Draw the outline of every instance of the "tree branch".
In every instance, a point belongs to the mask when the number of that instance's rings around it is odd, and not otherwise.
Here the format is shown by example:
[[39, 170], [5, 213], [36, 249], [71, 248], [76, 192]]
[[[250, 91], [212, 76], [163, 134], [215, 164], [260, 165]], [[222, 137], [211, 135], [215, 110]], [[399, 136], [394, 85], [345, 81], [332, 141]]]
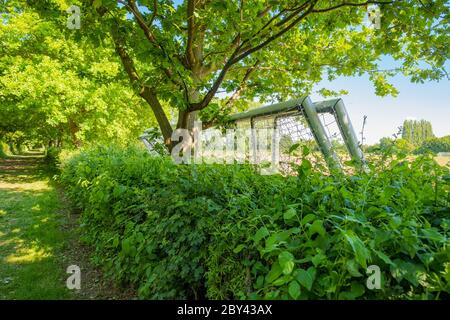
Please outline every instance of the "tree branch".
[[350, 6], [354, 7], [365, 6], [369, 4], [391, 4], [395, 1], [385, 1], [387, 2], [381, 1], [372, 1], [370, 0], [362, 3], [358, 3], [344, 2], [338, 5], [332, 7], [321, 9], [316, 9], [311, 12], [317, 13], [321, 13], [330, 11], [346, 6]]
[[191, 67], [196, 63], [194, 54], [193, 49], [194, 34], [195, 24], [195, 15], [194, 17], [195, 9], [195, 0], [188, 0], [187, 9], [187, 16], [188, 30], [186, 51], [186, 55], [188, 60]]
[[217, 78], [214, 82], [211, 88], [205, 96], [201, 102], [192, 104], [189, 109], [189, 111], [195, 111], [200, 110], [207, 106], [214, 96], [221, 84], [225, 76], [229, 69], [233, 64], [232, 61], [237, 53], [237, 49], [236, 49], [231, 56], [227, 61], [222, 69], [219, 74]]
[[219, 88], [221, 84], [224, 79], [226, 74], [232, 65], [240, 61], [253, 52], [258, 50], [265, 46], [286, 32], [290, 29], [302, 19], [311, 11], [315, 3], [318, 0], [312, 2], [313, 3], [307, 11], [287, 27], [275, 35], [271, 37], [260, 45], [250, 49], [244, 53], [238, 56], [244, 42], [238, 47], [234, 51], [225, 64], [211, 88], [205, 96], [201, 102], [192, 104], [189, 110], [192, 111], [200, 110], [207, 106], [212, 99]]
[[134, 62], [128, 53], [124, 45], [124, 42], [117, 29], [117, 25], [114, 25], [111, 30], [111, 34], [114, 42], [116, 51], [121, 60], [125, 70], [129, 77], [130, 81], [134, 87], [139, 89], [139, 94], [150, 106], [154, 114], [163, 135], [165, 143], [170, 150], [171, 144], [171, 139], [172, 129], [167, 117], [158, 99], [154, 89], [141, 83], [140, 77], [135, 67]]
[[120, 36], [117, 29], [117, 25], [114, 25], [111, 30], [112, 39], [115, 45], [115, 50], [119, 56], [121, 60], [125, 70], [128, 75], [131, 82], [134, 85], [140, 82], [140, 78], [134, 65], [134, 62], [127, 52], [123, 43], [123, 39]]
[[[126, 6], [131, 12], [136, 19], [141, 29], [143, 30], [144, 34], [150, 43], [151, 43], [158, 49], [160, 49], [162, 54], [166, 58], [174, 65], [174, 63], [170, 56], [167, 53], [165, 49], [162, 45], [158, 43], [154, 35], [150, 29], [145, 22], [144, 18], [139, 10], [136, 5], [135, 0], [128, 0], [128, 3], [121, 0], [117, 0]], [[188, 90], [187, 86], [180, 72], [178, 70], [177, 73], [182, 83], [178, 83], [173, 76], [173, 72], [167, 68], [160, 66], [160, 67], [168, 78], [173, 82], [177, 84], [182, 86], [184, 89], [185, 96], [189, 104]]]
[[241, 84], [239, 87], [226, 102], [225, 105], [229, 105], [230, 104], [234, 101], [239, 98], [242, 92], [245, 88], [246, 86], [246, 81], [250, 78], [251, 74], [255, 71], [257, 67], [260, 62], [258, 59], [252, 66], [248, 68], [241, 82]]
[[138, 24], [143, 31], [146, 37], [156, 48], [161, 49], [162, 49], [161, 45], [159, 44], [158, 43], [154, 35], [149, 27], [146, 23], [134, 0], [128, 0], [128, 2], [125, 2], [121, 0], [118, 0], [118, 2], [124, 4], [129, 10], [137, 20]]
[[264, 9], [257, 13], [257, 17], [260, 18], [267, 14], [272, 8], [273, 6], [271, 5], [269, 5], [264, 8]]
[[246, 57], [252, 53], [261, 49], [271, 43], [271, 42], [285, 34], [285, 33], [291, 29], [296, 25], [309, 14], [311, 13], [313, 9], [315, 4], [318, 1], [313, 1], [312, 3], [307, 10], [296, 19], [292, 22], [286, 27], [277, 33], [271, 36], [267, 39], [258, 45], [249, 49], [240, 55], [234, 58], [231, 62], [231, 64], [233, 64], [238, 62]]
[[[246, 50], [250, 48], [245, 48], [245, 50], [244, 49], [244, 45], [249, 42], [261, 33], [272, 24], [273, 20], [274, 21], [282, 15], [287, 12], [294, 12], [281, 21], [276, 24], [277, 27], [281, 26], [292, 19], [294, 17], [308, 5], [311, 1], [312, 0], [307, 0], [301, 5], [297, 7], [293, 8], [286, 8], [281, 10], [275, 15], [268, 20], [258, 31], [248, 38], [243, 41], [241, 45], [240, 50], [242, 52]], [[271, 6], [267, 7], [271, 9]], [[259, 13], [258, 16], [259, 18]]]
[[[252, 53], [257, 51], [265, 47], [283, 35], [294, 27], [302, 20], [312, 13], [321, 13], [331, 11], [346, 6], [365, 6], [368, 4], [392, 4], [394, 1], [372, 1], [370, 0], [362, 3], [344, 2], [338, 5], [332, 7], [320, 9], [313, 9], [318, 1], [319, 0], [308, 0], [300, 6], [296, 8], [292, 8], [284, 9], [283, 12], [294, 10], [294, 13], [290, 15], [276, 25], [280, 26], [285, 24], [293, 19], [295, 19], [284, 28], [275, 34], [269, 37], [258, 45], [252, 47], [241, 53], [241, 50], [245, 43], [250, 41], [248, 40], [257, 35], [275, 20], [274, 17], [249, 39], [244, 40], [241, 44], [233, 53], [227, 61], [210, 89], [201, 102], [191, 105], [191, 111], [200, 110], [207, 106], [212, 99], [219, 88], [227, 73], [231, 66], [247, 57]], [[279, 17], [281, 12], [275, 16]], [[308, 7], [306, 11], [303, 10]], [[301, 11], [302, 13], [298, 15]]]
[[158, 4], [157, 0], [154, 0], [153, 5], [153, 11], [152, 16], [149, 23], [150, 26], [153, 25], [154, 19], [156, 18], [158, 10], [157, 12], [157, 4]]

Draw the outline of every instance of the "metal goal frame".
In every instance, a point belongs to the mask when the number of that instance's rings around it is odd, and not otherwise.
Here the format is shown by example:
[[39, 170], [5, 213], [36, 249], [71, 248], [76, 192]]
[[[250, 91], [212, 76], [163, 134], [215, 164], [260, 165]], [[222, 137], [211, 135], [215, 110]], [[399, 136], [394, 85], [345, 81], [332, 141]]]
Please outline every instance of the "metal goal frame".
[[[322, 121], [318, 115], [330, 114], [334, 119], [339, 129], [339, 132], [345, 144], [347, 152], [352, 160], [356, 161], [359, 166], [366, 168], [366, 162], [351, 121], [342, 99], [335, 99], [316, 102], [312, 102], [309, 96], [304, 96], [299, 98], [275, 104], [264, 106], [243, 112], [235, 114], [230, 117], [230, 122], [236, 124], [247, 121], [253, 130], [257, 122], [262, 119], [272, 119], [272, 128], [277, 128], [280, 119], [296, 116], [304, 117], [311, 131], [312, 135], [320, 150], [330, 170], [342, 170], [342, 162], [336, 153], [331, 142], [331, 138], [326, 129], [327, 124]], [[252, 153], [256, 152], [254, 142]]]

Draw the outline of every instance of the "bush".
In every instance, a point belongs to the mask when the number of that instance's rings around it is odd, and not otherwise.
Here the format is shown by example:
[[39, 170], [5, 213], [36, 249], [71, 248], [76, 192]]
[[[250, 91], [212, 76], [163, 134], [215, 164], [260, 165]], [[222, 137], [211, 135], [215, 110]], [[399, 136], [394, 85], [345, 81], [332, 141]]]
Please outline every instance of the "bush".
[[394, 139], [385, 137], [380, 139], [380, 143], [369, 146], [365, 149], [367, 153], [384, 154], [382, 153], [395, 154], [408, 154], [412, 152], [415, 146], [403, 138]]
[[437, 138], [433, 138], [426, 141], [418, 148], [415, 151], [416, 154], [422, 154], [429, 153], [436, 154], [440, 152], [450, 152], [450, 136], [444, 136], [446, 137]]
[[56, 147], [49, 147], [46, 151], [45, 157], [44, 158], [44, 162], [48, 165], [52, 167], [57, 168], [59, 164], [59, 156], [61, 152], [61, 149]]
[[[74, 204], [82, 210], [81, 223], [84, 239], [95, 247], [94, 259], [119, 281], [136, 285], [140, 296], [153, 299], [180, 298], [240, 299], [249, 298], [296, 299], [450, 298], [450, 270], [448, 180], [441, 179], [449, 170], [436, 165], [430, 157], [420, 157], [411, 163], [395, 159], [388, 165], [372, 166], [372, 173], [355, 176], [329, 177], [313, 171], [309, 162], [305, 159], [298, 168], [298, 177], [260, 176], [248, 165], [175, 165], [168, 159], [149, 157], [145, 152], [133, 149], [102, 148], [81, 153], [64, 162], [61, 180]], [[379, 266], [383, 276], [381, 290], [366, 289], [366, 270], [370, 264]]]
[[9, 146], [5, 143], [1, 141], [0, 142], [0, 158], [6, 158], [10, 153]]

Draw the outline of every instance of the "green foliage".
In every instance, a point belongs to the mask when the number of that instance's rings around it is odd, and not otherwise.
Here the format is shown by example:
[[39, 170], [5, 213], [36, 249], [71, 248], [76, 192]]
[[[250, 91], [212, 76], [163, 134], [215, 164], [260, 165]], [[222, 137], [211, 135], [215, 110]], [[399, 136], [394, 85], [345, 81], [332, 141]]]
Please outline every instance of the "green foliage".
[[148, 129], [144, 131], [146, 138], [147, 142], [151, 144], [152, 148], [152, 149], [156, 154], [163, 155], [167, 155], [167, 150], [163, 142], [163, 138], [161, 133], [159, 129], [155, 127]]
[[[348, 299], [417, 298], [430, 299], [450, 297], [449, 205], [448, 200], [449, 182], [441, 177], [448, 175], [448, 169], [439, 166], [428, 156], [419, 157], [411, 163], [398, 159], [371, 165], [371, 173], [333, 178], [314, 171], [306, 159], [298, 168], [298, 176], [261, 176], [247, 165], [174, 165], [170, 159], [154, 158], [136, 149], [99, 148], [76, 155], [64, 163], [61, 180], [74, 204], [83, 211], [81, 218], [83, 235], [87, 242], [95, 246], [95, 260], [118, 280], [136, 285], [142, 298], [188, 298], [235, 299], [252, 298], [275, 299]], [[378, 265], [382, 273], [382, 287], [379, 291], [366, 289], [366, 268], [373, 264]]]
[[401, 138], [393, 139], [394, 138], [383, 137], [378, 144], [373, 145], [366, 148], [366, 151], [370, 153], [392, 154], [410, 154], [414, 149], [414, 145], [409, 142], [405, 139]]
[[[47, 19], [23, 3], [20, 10], [0, 10], [4, 19], [0, 27], [0, 101], [1, 108], [0, 119], [0, 133], [11, 136], [10, 141], [15, 144], [34, 139], [43, 144], [69, 148], [83, 144], [100, 143], [112, 143], [125, 144], [131, 139], [137, 139], [138, 135], [148, 126], [156, 124], [149, 108], [128, 86], [128, 80], [121, 75], [120, 62], [114, 55], [114, 49], [108, 44], [108, 39], [104, 40], [104, 46], [84, 41], [78, 42], [60, 22]], [[68, 18], [64, 11], [55, 11], [62, 18]], [[11, 2], [11, 6], [19, 5]]]
[[431, 124], [429, 121], [421, 120], [420, 121], [414, 120], [405, 120], [402, 127], [402, 138], [411, 144], [417, 146], [421, 145], [424, 142], [434, 137]]
[[4, 158], [8, 156], [9, 154], [10, 156], [10, 152], [9, 147], [7, 144], [0, 140], [0, 158]]
[[[403, 74], [415, 83], [446, 78], [445, 64], [448, 59], [449, 34], [446, 22], [449, 12], [448, 0], [425, 1], [407, 0], [378, 4], [382, 15], [380, 28], [369, 28], [366, 23], [368, 14], [367, 1], [339, 2], [335, 0], [309, 1], [302, 0], [276, 1], [249, 0], [244, 1], [138, 1], [123, 5], [114, 0], [81, 0], [70, 2], [82, 7], [82, 25], [80, 30], [66, 29], [68, 1], [56, 0], [36, 0], [32, 1], [9, 1], [0, 5], [5, 13], [4, 25], [0, 25], [0, 57], [5, 53], [12, 67], [7, 74], [22, 73], [27, 69], [34, 75], [28, 79], [18, 76], [18, 86], [10, 85], [11, 100], [21, 100], [30, 90], [51, 108], [68, 100], [69, 110], [57, 109], [50, 118], [56, 123], [67, 124], [66, 118], [74, 117], [90, 129], [101, 122], [88, 117], [84, 123], [84, 114], [76, 111], [83, 105], [87, 111], [101, 110], [102, 118], [108, 118], [104, 110], [106, 105], [113, 109], [116, 101], [122, 102], [126, 94], [115, 86], [117, 78], [129, 78], [131, 85], [120, 83], [140, 95], [147, 91], [146, 103], [150, 103], [166, 140], [170, 136], [171, 130], [157, 100], [167, 101], [182, 120], [186, 120], [187, 111], [204, 110], [202, 117], [212, 122], [220, 121], [227, 115], [243, 106], [239, 100], [267, 102], [311, 93], [314, 85], [326, 79], [331, 81], [341, 76], [359, 76], [366, 74], [372, 82], [378, 95], [397, 95], [397, 90], [389, 82], [392, 75]], [[386, 55], [395, 60], [395, 67], [385, 70], [380, 63]], [[93, 96], [104, 101], [97, 103], [90, 109], [85, 100], [90, 101]], [[118, 92], [121, 98], [108, 99], [104, 93], [109, 91]], [[28, 58], [28, 53], [48, 56], [55, 59]], [[325, 96], [337, 94], [324, 87], [318, 92]], [[230, 102], [220, 97], [219, 92], [238, 98]], [[41, 91], [43, 80], [49, 81], [53, 86]], [[81, 90], [72, 89], [69, 84], [73, 81]], [[47, 67], [51, 71], [40, 76], [40, 71]], [[93, 83], [101, 91], [94, 94]], [[63, 82], [61, 71], [68, 76]], [[180, 121], [178, 126], [186, 126], [185, 121]], [[127, 110], [140, 110], [138, 106]], [[122, 66], [116, 64], [120, 58]]]
[[440, 152], [450, 152], [450, 136], [443, 136], [445, 137], [437, 138], [433, 138], [426, 141], [422, 143], [422, 145], [413, 152], [417, 154], [431, 153], [436, 154]]
[[59, 158], [61, 151], [61, 149], [55, 147], [51, 147], [46, 150], [45, 158], [44, 156], [44, 162], [48, 165], [53, 167], [57, 167], [59, 164]]

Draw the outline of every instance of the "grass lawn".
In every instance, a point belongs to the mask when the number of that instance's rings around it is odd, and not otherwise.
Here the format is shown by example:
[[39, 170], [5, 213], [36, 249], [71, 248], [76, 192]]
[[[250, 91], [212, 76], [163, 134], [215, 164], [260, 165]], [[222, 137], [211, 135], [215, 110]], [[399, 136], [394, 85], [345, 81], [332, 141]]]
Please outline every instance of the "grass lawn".
[[[22, 300], [37, 299], [133, 299], [137, 296], [134, 287], [120, 287], [110, 279], [104, 277], [102, 271], [91, 262], [91, 248], [81, 242], [78, 226], [78, 214], [74, 213], [56, 183], [52, 183], [42, 161], [42, 155], [38, 153], [28, 153], [24, 155], [0, 159], [0, 299], [18, 299]], [[81, 290], [70, 290], [66, 288], [66, 281], [70, 274], [65, 273], [69, 265], [78, 265], [81, 271]]]
[[65, 273], [66, 266], [61, 261], [60, 256], [65, 244], [65, 233], [60, 227], [64, 216], [59, 213], [60, 205], [57, 192], [49, 183], [49, 178], [43, 170], [40, 154], [31, 154], [16, 156], [0, 161], [0, 299], [63, 299], [70, 298], [72, 293], [65, 287], [66, 279], [69, 275]]

